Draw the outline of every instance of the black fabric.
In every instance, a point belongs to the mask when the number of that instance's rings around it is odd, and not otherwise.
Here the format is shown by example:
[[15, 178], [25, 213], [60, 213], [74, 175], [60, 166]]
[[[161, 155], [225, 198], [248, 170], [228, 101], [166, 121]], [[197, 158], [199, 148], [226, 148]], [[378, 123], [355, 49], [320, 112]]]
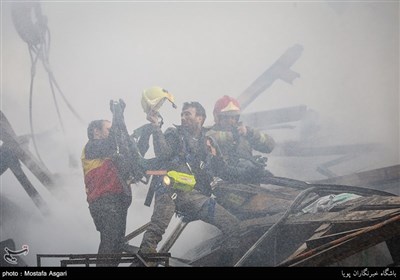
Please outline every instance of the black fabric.
[[203, 128], [198, 139], [193, 138], [187, 131], [180, 126], [176, 126], [176, 128], [169, 128], [165, 133], [165, 138], [167, 143], [171, 148], [170, 160], [167, 164], [168, 169], [195, 175], [196, 179], [196, 184], [195, 189], [207, 196], [211, 196], [211, 189], [210, 185], [212, 178], [205, 168], [208, 154], [206, 149], [205, 138], [206, 129]]
[[123, 240], [125, 235], [126, 225], [127, 211], [130, 203], [126, 196], [122, 194], [115, 195], [108, 195], [98, 199], [89, 205], [89, 209], [97, 230], [100, 232], [100, 243], [98, 251], [99, 254], [122, 253]]
[[93, 139], [89, 141], [85, 147], [85, 155], [86, 159], [90, 160], [94, 159], [112, 157], [116, 150], [115, 143], [111, 137], [109, 137], [105, 139]]

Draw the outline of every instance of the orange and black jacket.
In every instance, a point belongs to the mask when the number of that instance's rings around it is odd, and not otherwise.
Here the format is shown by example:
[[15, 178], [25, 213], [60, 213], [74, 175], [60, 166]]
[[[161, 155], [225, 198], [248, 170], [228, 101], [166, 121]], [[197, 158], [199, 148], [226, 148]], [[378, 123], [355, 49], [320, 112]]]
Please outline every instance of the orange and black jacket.
[[124, 190], [118, 176], [118, 171], [112, 160], [112, 156], [115, 150], [115, 145], [114, 145], [111, 137], [104, 139], [97, 139], [89, 140], [83, 150], [81, 158], [84, 175], [84, 180], [86, 188], [87, 200], [90, 203], [105, 195], [114, 194], [120, 194], [124, 192]]

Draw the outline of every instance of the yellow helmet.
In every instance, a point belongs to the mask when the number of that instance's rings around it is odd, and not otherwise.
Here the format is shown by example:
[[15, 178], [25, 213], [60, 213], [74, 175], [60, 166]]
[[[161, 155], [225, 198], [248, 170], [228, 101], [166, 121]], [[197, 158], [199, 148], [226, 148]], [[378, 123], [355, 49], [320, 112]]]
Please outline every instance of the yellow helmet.
[[153, 110], [154, 111], [158, 111], [165, 101], [166, 100], [167, 100], [172, 103], [172, 107], [176, 108], [176, 106], [174, 102], [174, 96], [171, 94], [166, 90], [162, 88], [157, 86], [153, 86], [143, 91], [141, 102], [142, 107], [145, 113], [148, 113]]

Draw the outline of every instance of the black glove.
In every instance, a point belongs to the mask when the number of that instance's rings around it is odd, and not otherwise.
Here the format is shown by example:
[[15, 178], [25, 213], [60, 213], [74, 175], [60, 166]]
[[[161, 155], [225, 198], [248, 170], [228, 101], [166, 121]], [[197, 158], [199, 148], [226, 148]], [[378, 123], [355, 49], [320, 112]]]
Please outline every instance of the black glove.
[[113, 114], [116, 113], [118, 113], [123, 114], [126, 106], [125, 102], [121, 99], [119, 99], [119, 101], [110, 100], [110, 109]]
[[120, 97], [119, 102], [122, 112], [123, 113], [125, 109], [126, 105], [123, 99], [122, 100]]
[[110, 100], [110, 110], [113, 114], [115, 110], [114, 111], [114, 107], [119, 103], [113, 100]]

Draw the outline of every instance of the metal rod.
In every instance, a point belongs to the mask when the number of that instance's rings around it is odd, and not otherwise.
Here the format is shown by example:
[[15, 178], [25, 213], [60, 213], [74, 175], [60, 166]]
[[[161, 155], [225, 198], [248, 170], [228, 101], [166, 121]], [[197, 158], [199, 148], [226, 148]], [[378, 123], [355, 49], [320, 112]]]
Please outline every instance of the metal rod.
[[159, 251], [159, 253], [165, 253], [169, 251], [174, 244], [185, 228], [187, 226], [188, 222], [185, 222], [181, 219], [177, 226], [175, 228], [173, 232], [168, 238], [163, 245]]
[[124, 242], [127, 242], [135, 237], [145, 231], [150, 224], [152, 222], [149, 222], [145, 224], [139, 228], [135, 230], [129, 234], [124, 238]]

